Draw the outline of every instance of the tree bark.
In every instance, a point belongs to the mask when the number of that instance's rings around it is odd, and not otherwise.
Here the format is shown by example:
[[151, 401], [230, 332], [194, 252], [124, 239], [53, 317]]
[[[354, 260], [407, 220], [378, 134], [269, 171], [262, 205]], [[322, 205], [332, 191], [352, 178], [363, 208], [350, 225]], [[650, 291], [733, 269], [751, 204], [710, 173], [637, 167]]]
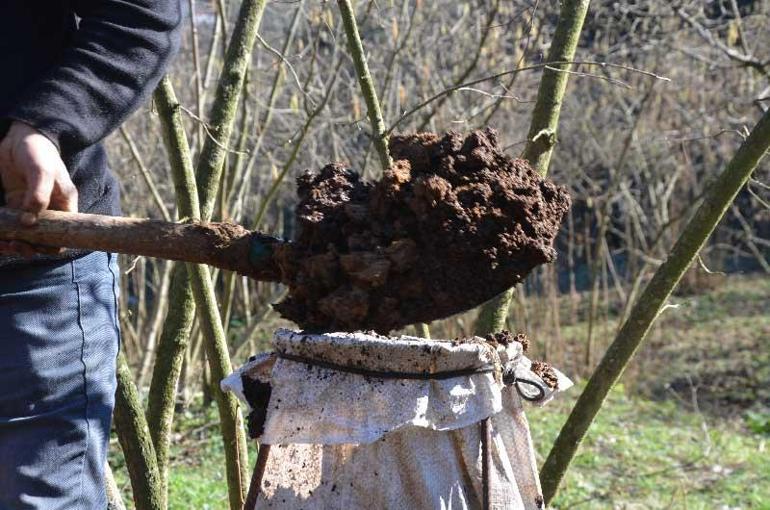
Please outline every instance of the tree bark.
[[[569, 76], [565, 71], [571, 64], [561, 63], [545, 69], [539, 85], [537, 98], [527, 139], [527, 143], [523, 156], [543, 177], [547, 174], [551, 157], [556, 141], [556, 136], [561, 107]], [[568, 62], [573, 61], [579, 38], [589, 5], [590, 0], [563, 0], [559, 18], [547, 59], [548, 62]], [[477, 334], [485, 334], [503, 329], [513, 294], [513, 288], [482, 305], [476, 327]]]
[[121, 494], [113, 475], [111, 468], [108, 463], [105, 463], [105, 490], [107, 498], [107, 510], [126, 510], [126, 508]]
[[118, 357], [117, 373], [118, 387], [116, 394], [116, 404], [114, 414], [115, 425], [118, 431], [118, 438], [126, 460], [133, 493], [133, 497], [137, 510], [164, 510], [167, 505], [156, 460], [155, 452], [138, 392], [133, 382], [133, 378], [122, 350]]
[[238, 19], [228, 46], [222, 73], [219, 80], [214, 101], [210, 110], [208, 135], [201, 150], [196, 174], [200, 200], [201, 218], [207, 221], [211, 217], [219, 188], [223, 166], [233, 126], [236, 116], [238, 103], [264, 9], [266, 0], [244, 0], [240, 8]]
[[177, 389], [185, 350], [187, 349], [196, 309], [188, 274], [184, 264], [177, 264], [172, 270], [172, 278], [169, 290], [170, 302], [162, 333], [159, 339], [149, 392], [146, 416], [154, 446], [164, 494], [168, 494], [168, 480], [170, 440], [175, 408]]

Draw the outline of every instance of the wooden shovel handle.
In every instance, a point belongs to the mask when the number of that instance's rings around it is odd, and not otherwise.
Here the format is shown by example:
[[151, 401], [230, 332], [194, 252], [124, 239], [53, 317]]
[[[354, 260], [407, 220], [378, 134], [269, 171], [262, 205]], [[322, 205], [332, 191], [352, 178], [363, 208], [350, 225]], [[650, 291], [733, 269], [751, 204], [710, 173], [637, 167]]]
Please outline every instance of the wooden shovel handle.
[[39, 215], [37, 224], [28, 228], [20, 223], [20, 211], [0, 207], [0, 241], [21, 241], [37, 245], [93, 251], [102, 251], [205, 264], [236, 272], [262, 281], [280, 281], [280, 272], [273, 258], [273, 250], [286, 242], [274, 237], [250, 232], [237, 224], [223, 223], [176, 223], [154, 220], [52, 211], [45, 211]]

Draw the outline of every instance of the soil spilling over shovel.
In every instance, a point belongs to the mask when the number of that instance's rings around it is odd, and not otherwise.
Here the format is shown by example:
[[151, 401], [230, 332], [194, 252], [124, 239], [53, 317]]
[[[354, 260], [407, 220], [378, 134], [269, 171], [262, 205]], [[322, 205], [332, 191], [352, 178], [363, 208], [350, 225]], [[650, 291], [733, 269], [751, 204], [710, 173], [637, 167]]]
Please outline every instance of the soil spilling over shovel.
[[390, 147], [395, 163], [378, 182], [370, 183], [342, 165], [333, 164], [301, 176], [297, 182], [300, 201], [295, 213], [300, 231], [294, 243], [277, 246], [274, 254], [284, 282], [290, 286], [289, 296], [276, 306], [280, 313], [307, 331], [337, 331], [372, 330], [383, 333], [417, 322], [428, 322], [475, 307], [521, 281], [534, 267], [553, 260], [556, 255], [552, 245], [570, 201], [567, 191], [540, 176], [524, 160], [508, 158], [500, 149], [496, 132], [489, 128], [463, 136], [453, 131], [442, 136], [430, 133], [392, 137]]
[[316, 173], [306, 173], [298, 179], [299, 204], [295, 210], [299, 233], [293, 243], [226, 223], [180, 223], [51, 211], [42, 212], [34, 228], [19, 225], [19, 211], [0, 208], [0, 240], [16, 240], [44, 246], [107, 251], [207, 264], [265, 281], [279, 281], [289, 285], [289, 297], [276, 306], [282, 315], [310, 332], [372, 330], [383, 333], [417, 322], [428, 322], [475, 307], [522, 280], [535, 266], [554, 260], [553, 242], [570, 201], [566, 191], [538, 175], [525, 161], [509, 158], [499, 149], [496, 132], [488, 129], [464, 136], [451, 132], [442, 136], [428, 133], [394, 137], [390, 144], [395, 163], [378, 182], [369, 183], [342, 165], [328, 165]]

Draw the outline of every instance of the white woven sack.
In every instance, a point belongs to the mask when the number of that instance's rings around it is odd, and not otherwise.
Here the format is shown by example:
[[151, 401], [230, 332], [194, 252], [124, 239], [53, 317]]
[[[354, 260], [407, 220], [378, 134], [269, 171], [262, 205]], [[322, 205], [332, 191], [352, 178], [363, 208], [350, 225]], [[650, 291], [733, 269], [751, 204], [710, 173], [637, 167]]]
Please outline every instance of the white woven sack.
[[[460, 342], [440, 341], [408, 337], [389, 338], [361, 333], [339, 333], [312, 335], [279, 329], [272, 340], [275, 352], [257, 357], [222, 382], [223, 389], [236, 392], [244, 402], [243, 377], [269, 382], [272, 388], [260, 443], [272, 445], [254, 509], [480, 509], [486, 493], [490, 509], [538, 509], [543, 507], [533, 448], [520, 393], [536, 393], [526, 383], [530, 380], [540, 388], [539, 405], [573, 384], [557, 371], [558, 386], [552, 390], [532, 371], [519, 343], [493, 346], [481, 339]], [[488, 437], [488, 491], [482, 479], [482, 436]], [[399, 378], [397, 374], [441, 374], [438, 379]], [[501, 375], [513, 372], [522, 383], [506, 386]], [[482, 424], [487, 418], [488, 436]]]

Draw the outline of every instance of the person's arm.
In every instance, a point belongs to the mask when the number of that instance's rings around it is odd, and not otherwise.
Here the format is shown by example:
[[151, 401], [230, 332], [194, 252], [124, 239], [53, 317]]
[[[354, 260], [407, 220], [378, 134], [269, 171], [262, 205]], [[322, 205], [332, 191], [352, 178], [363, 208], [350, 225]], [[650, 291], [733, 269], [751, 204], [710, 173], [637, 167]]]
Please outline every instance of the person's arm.
[[45, 74], [27, 88], [7, 115], [10, 119], [23, 122], [49, 138], [63, 154], [73, 154], [101, 140], [117, 127], [146, 100], [163, 75], [166, 66], [177, 49], [182, 16], [180, 0], [73, 0], [73, 6], [80, 22], [71, 44], [63, 52], [61, 59]]
[[[72, 155], [102, 139], [115, 129], [146, 100], [163, 75], [165, 68], [177, 50], [182, 14], [179, 0], [73, 0], [73, 5], [80, 22], [70, 45], [63, 50], [61, 59], [45, 74], [28, 87], [0, 123], [5, 124], [0, 143], [0, 181], [6, 205], [29, 212], [22, 220], [29, 225], [34, 223], [38, 212], [49, 208], [77, 212], [77, 192], [60, 155]], [[0, 254], [17, 253], [30, 254], [34, 250], [20, 243], [0, 243]]]

